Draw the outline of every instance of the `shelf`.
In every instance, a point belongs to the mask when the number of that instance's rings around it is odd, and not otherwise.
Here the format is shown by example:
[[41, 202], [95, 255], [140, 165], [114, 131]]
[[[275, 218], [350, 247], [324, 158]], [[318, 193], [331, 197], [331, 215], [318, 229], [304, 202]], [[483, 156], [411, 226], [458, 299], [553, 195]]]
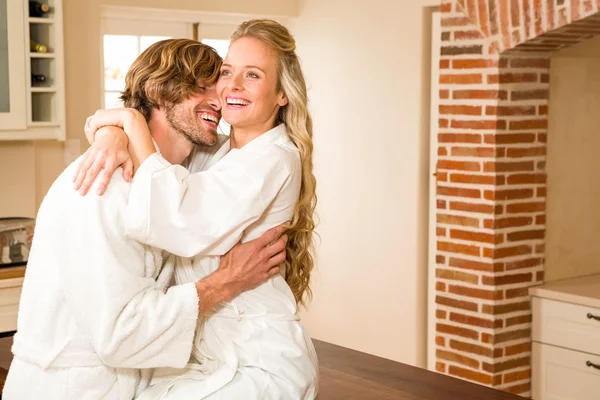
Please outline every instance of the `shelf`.
[[30, 52], [29, 54], [30, 58], [40, 58], [53, 59], [56, 57], [54, 53], [32, 53]]
[[12, 141], [35, 140], [64, 140], [64, 133], [58, 126], [50, 126], [46, 127], [42, 126], [29, 126], [26, 130], [16, 131], [6, 131], [0, 130], [0, 141], [5, 141], [7, 140]]
[[60, 124], [58, 122], [48, 121], [31, 121], [33, 122], [29, 122], [28, 125], [30, 127], [58, 127]]
[[53, 93], [57, 91], [57, 89], [53, 87], [31, 87], [30, 89], [32, 93]]
[[54, 18], [37, 18], [31, 17], [28, 19], [29, 23], [31, 23], [48, 24], [52, 24], [55, 22]]

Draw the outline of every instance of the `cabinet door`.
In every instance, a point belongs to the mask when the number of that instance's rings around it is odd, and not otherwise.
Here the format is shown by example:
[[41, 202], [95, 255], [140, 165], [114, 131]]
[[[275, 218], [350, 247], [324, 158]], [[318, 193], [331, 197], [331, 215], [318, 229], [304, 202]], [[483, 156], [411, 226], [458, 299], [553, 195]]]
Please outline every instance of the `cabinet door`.
[[0, 333], [5, 332], [17, 331], [17, 321], [18, 309], [21, 293], [23, 278], [15, 278], [11, 279], [0, 279]]
[[24, 33], [25, 21], [24, 5], [26, 2], [22, 0], [0, 0], [0, 130], [26, 129], [26, 92], [25, 69], [25, 37]]
[[559, 347], [533, 342], [533, 357], [532, 361], [533, 381], [533, 400], [600, 400], [600, 369], [600, 357]]
[[596, 320], [600, 315], [600, 309], [548, 299], [533, 297], [533, 340], [539, 342], [589, 353], [600, 356], [600, 321]]

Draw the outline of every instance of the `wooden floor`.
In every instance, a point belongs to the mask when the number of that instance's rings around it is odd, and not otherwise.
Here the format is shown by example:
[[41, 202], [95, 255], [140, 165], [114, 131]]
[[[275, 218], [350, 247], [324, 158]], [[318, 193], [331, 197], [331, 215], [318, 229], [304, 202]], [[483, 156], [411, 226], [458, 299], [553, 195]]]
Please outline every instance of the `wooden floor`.
[[[320, 364], [320, 393], [317, 400], [521, 400], [523, 398], [417, 368], [315, 340], [315, 344]], [[12, 343], [12, 337], [0, 338], [0, 368], [8, 369], [12, 358], [10, 347]]]

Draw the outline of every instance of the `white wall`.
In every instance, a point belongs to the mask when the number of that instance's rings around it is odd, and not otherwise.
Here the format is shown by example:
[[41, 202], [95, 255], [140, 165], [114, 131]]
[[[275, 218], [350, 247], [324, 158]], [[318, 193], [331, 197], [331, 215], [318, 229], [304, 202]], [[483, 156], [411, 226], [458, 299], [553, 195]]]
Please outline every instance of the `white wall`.
[[600, 210], [598, 203], [600, 196], [600, 158], [598, 152], [600, 141], [598, 130], [600, 121], [600, 37], [596, 37], [552, 56], [551, 64], [547, 169], [548, 179], [546, 252], [545, 279], [550, 281], [581, 276], [600, 272]]
[[318, 249], [318, 267], [313, 284], [315, 299], [302, 319], [313, 337], [380, 356], [425, 367], [426, 335], [426, 280], [428, 181], [430, 17], [431, 7], [440, 4], [437, 0], [389, 1], [385, 0], [305, 0], [300, 2], [299, 17], [293, 27], [310, 88], [311, 107], [315, 123], [315, 166], [318, 184], [321, 244]]

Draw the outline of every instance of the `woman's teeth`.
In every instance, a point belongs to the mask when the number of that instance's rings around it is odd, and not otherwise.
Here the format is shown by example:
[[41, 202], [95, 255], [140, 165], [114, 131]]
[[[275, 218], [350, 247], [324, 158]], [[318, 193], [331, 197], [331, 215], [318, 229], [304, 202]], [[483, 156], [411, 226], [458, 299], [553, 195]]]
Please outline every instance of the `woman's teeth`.
[[228, 105], [248, 105], [252, 102], [241, 99], [231, 98], [227, 98], [226, 100]]

